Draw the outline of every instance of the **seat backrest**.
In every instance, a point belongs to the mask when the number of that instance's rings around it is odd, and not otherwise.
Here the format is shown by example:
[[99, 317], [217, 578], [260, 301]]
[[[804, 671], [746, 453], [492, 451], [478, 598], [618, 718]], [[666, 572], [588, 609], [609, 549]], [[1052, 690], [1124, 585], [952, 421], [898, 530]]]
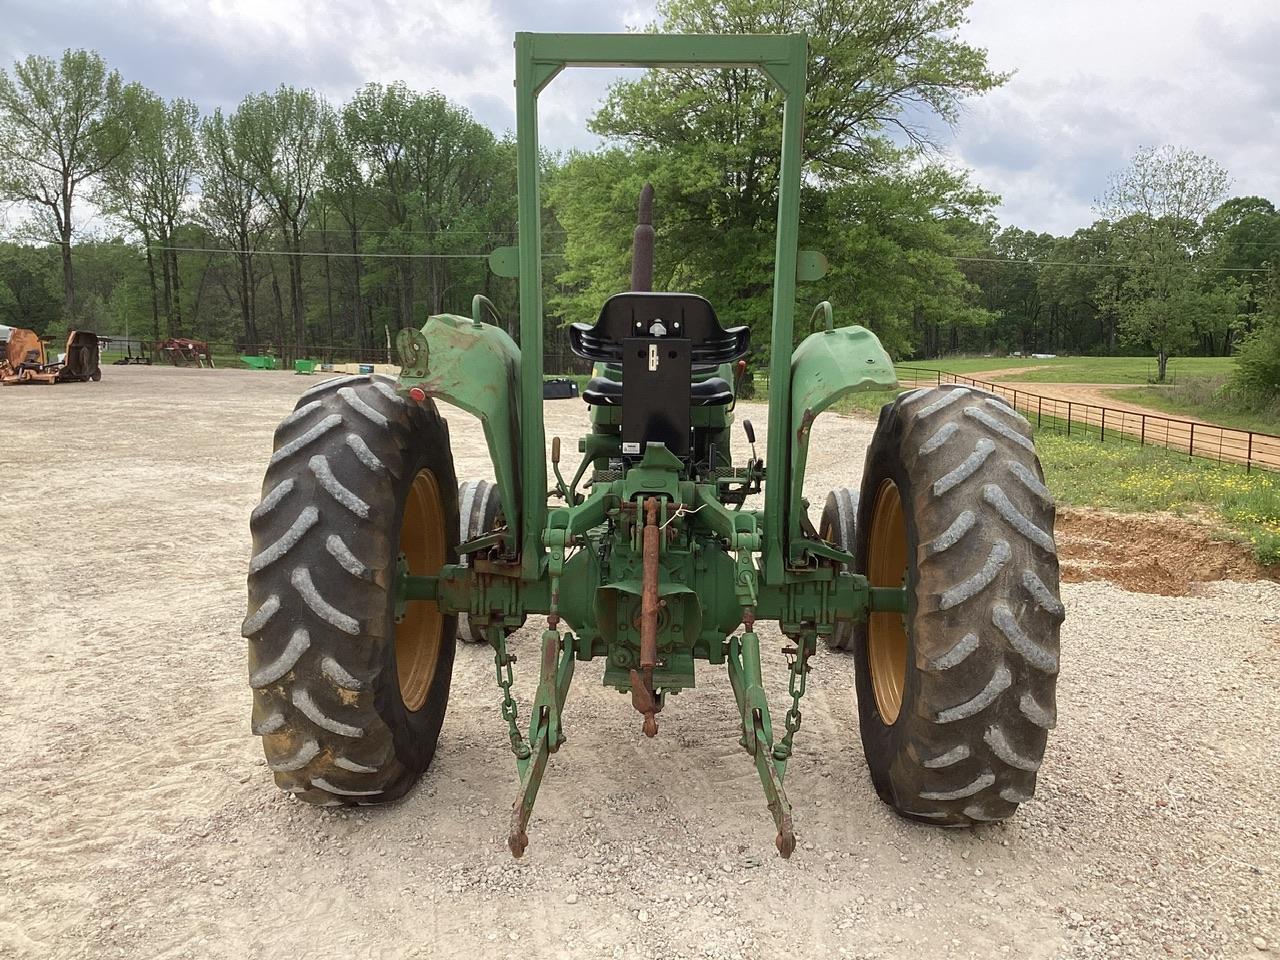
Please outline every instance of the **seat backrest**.
[[710, 303], [702, 296], [686, 293], [648, 292], [625, 292], [610, 297], [603, 306], [599, 318], [593, 326], [581, 323], [573, 324], [569, 332], [571, 349], [579, 357], [598, 362], [620, 363], [623, 353], [623, 341], [628, 338], [682, 338], [690, 341], [692, 362], [696, 365], [714, 365], [733, 361], [744, 355], [749, 347], [749, 329], [744, 326], [723, 329]]

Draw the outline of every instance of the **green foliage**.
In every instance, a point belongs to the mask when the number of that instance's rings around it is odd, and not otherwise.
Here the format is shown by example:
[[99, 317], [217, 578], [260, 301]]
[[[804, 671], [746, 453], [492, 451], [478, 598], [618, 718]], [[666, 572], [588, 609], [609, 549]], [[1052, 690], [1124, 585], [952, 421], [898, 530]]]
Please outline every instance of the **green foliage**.
[[[926, 142], [920, 109], [953, 120], [964, 98], [986, 91], [1004, 80], [987, 68], [985, 53], [955, 38], [969, 0], [806, 0], [781, 7], [761, 0], [667, 0], [658, 7], [661, 31], [689, 33], [808, 33], [811, 53], [803, 156], [811, 173], [802, 202], [802, 243], [821, 245], [842, 275], [798, 295], [807, 303], [835, 290], [842, 319], [862, 318], [900, 350], [911, 350], [920, 316], [950, 315], [954, 322], [978, 322], [986, 316], [967, 305], [970, 289], [946, 255], [961, 245], [945, 224], [951, 210], [985, 211], [992, 199], [938, 168], [917, 171], [917, 155], [893, 146], [893, 134], [918, 146]], [[590, 127], [620, 147], [594, 155], [570, 157], [548, 195], [569, 236], [556, 306], [567, 318], [589, 317], [606, 295], [626, 287], [628, 248], [639, 186], [648, 179], [656, 187], [657, 286], [701, 292], [732, 322], [750, 324], [759, 360], [767, 353], [781, 127], [780, 98], [768, 79], [754, 70], [656, 70], [638, 80], [615, 83]], [[867, 255], [881, 267], [874, 276], [853, 261]], [[896, 286], [882, 271], [900, 269]]]
[[[169, 103], [146, 91], [138, 96], [135, 111], [135, 131], [129, 145], [116, 162], [102, 172], [95, 198], [104, 211], [137, 232], [150, 256], [149, 264], [153, 274], [157, 268], [162, 279], [162, 297], [152, 297], [152, 335], [160, 336], [160, 308], [165, 316], [164, 332], [175, 337], [183, 332], [179, 257], [174, 239], [201, 162], [197, 144], [198, 110], [192, 102], [179, 99]], [[105, 309], [105, 301], [99, 304], [99, 312]]]
[[67, 50], [59, 60], [32, 55], [14, 65], [12, 76], [0, 69], [0, 199], [23, 202], [38, 215], [35, 224], [39, 239], [59, 242], [63, 250], [64, 309], [69, 318], [75, 315], [75, 306], [71, 246], [75, 197], [83, 185], [114, 165], [129, 146], [136, 128], [141, 88], [135, 84], [125, 85], [117, 71], [109, 71], [97, 52]]
[[953, 256], [977, 253], [979, 240], [965, 225], [985, 215], [996, 198], [970, 185], [964, 176], [938, 166], [911, 168], [901, 164], [845, 185], [832, 187], [810, 198], [813, 221], [824, 226], [815, 232], [815, 245], [827, 253], [832, 264], [828, 277], [813, 286], [811, 297], [832, 299], [841, 323], [859, 323], [875, 331], [891, 355], [904, 357], [937, 344], [939, 327], [978, 328], [992, 321], [991, 313], [977, 305], [979, 290], [958, 268]]
[[1280, 475], [1260, 470], [1246, 474], [1243, 468], [1201, 460], [1190, 461], [1159, 448], [1121, 442], [1108, 444], [1046, 431], [1037, 432], [1037, 448], [1045, 473], [1046, 483], [1060, 502], [1141, 511], [1163, 510], [1196, 514], [1211, 509], [1225, 529], [1252, 545], [1255, 557], [1263, 564], [1280, 563]]
[[41, 334], [58, 332], [61, 328], [63, 306], [58, 282], [58, 257], [55, 250], [49, 247], [33, 247], [10, 243], [0, 243], [0, 323], [10, 326], [30, 328]]
[[1272, 402], [1280, 397], [1280, 322], [1272, 322], [1259, 328], [1244, 341], [1238, 353], [1236, 383], [1246, 392], [1265, 402]]
[[[1280, 404], [1280, 263], [1272, 262], [1251, 293], [1256, 299], [1258, 310], [1253, 316], [1255, 328], [1240, 346], [1237, 369], [1233, 384], [1256, 404], [1274, 407]], [[1271, 217], [1280, 224], [1280, 216], [1273, 211]]]
[[[515, 149], [438, 93], [370, 83], [337, 107], [313, 91], [281, 87], [200, 119], [193, 106], [125, 83], [96, 53], [70, 50], [58, 60], [30, 56], [0, 75], [0, 196], [34, 211], [32, 239], [58, 247], [0, 248], [0, 315], [51, 333], [76, 325], [146, 336], [187, 335], [289, 351], [324, 344], [382, 352], [389, 334], [436, 311], [469, 312], [472, 294], [485, 292], [514, 327], [517, 285], [487, 272], [482, 255], [515, 239]], [[938, 118], [956, 120], [962, 103], [1004, 81], [962, 37], [968, 0], [665, 0], [657, 10], [661, 29], [682, 32], [808, 32], [811, 49], [800, 243], [828, 254], [829, 276], [798, 289], [798, 337], [814, 302], [831, 298], [838, 322], [869, 325], [897, 358], [990, 352], [1113, 354], [1125, 348], [1152, 352], [1121, 370], [1054, 365], [1047, 375], [1071, 380], [1151, 380], [1167, 361], [1175, 381], [1201, 371], [1189, 353], [1242, 356], [1232, 395], [1255, 397], [1263, 416], [1277, 388], [1276, 250], [1280, 248], [1280, 212], [1260, 196], [1220, 200], [1226, 174], [1205, 157], [1168, 148], [1142, 150], [1106, 193], [1099, 221], [1064, 238], [1001, 227], [990, 214], [997, 199], [923, 149]], [[591, 124], [609, 143], [601, 150], [545, 160], [544, 279], [551, 322], [593, 319], [605, 297], [627, 287], [637, 194], [645, 181], [656, 186], [656, 287], [702, 292], [728, 322], [752, 325], [756, 365], [768, 360], [781, 104], [767, 79], [755, 71], [675, 70], [614, 84]], [[85, 242], [71, 218], [73, 200], [91, 196], [125, 237]], [[566, 369], [560, 337], [547, 338], [548, 363]], [[189, 254], [162, 248], [215, 247], [226, 252]]]
[[[632, 240], [639, 194], [644, 183], [657, 179], [664, 171], [653, 154], [616, 148], [589, 153], [574, 153], [549, 171], [544, 191], [548, 203], [564, 232], [564, 267], [547, 295], [548, 309], [565, 323], [594, 321], [604, 301], [613, 294], [629, 288]], [[682, 274], [680, 261], [670, 253], [678, 238], [668, 218], [655, 215], [655, 289], [676, 289], [696, 282], [696, 278]], [[661, 200], [654, 204], [661, 211]]]

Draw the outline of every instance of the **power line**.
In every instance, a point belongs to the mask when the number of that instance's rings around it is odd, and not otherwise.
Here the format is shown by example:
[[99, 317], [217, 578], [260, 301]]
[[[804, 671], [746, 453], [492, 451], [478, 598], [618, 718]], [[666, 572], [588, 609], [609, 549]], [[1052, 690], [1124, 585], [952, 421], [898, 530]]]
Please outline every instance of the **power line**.
[[[245, 249], [158, 245], [152, 244], [149, 249], [176, 252], [199, 253], [221, 253], [243, 255], [265, 255], [311, 257], [327, 257], [409, 259], [488, 259], [490, 255], [485, 253], [440, 254], [398, 253], [373, 253], [306, 251], [286, 251], [267, 249]], [[542, 254], [543, 259], [558, 258], [564, 254]]]
[[[1091, 262], [1036, 260], [1012, 258], [993, 258], [971, 257], [953, 255], [949, 258], [961, 262], [968, 262], [998, 264], [1021, 264], [1039, 266], [1052, 266], [1075, 267], [1133, 269], [1152, 269], [1146, 265], [1118, 262]], [[1230, 272], [1263, 273], [1269, 272], [1269, 268], [1237, 268], [1215, 267], [1200, 267], [1196, 269], [1208, 272]]]

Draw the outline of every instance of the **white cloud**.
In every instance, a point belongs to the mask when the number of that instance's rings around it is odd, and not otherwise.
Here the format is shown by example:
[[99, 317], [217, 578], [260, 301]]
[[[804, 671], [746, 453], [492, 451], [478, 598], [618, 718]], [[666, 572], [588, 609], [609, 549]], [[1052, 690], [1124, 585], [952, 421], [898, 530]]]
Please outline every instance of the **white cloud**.
[[[1002, 219], [1020, 226], [1063, 232], [1092, 221], [1091, 202], [1139, 145], [1171, 143], [1208, 153], [1232, 171], [1238, 193], [1259, 193], [1280, 201], [1280, 169], [1276, 148], [1280, 123], [1280, 8], [1274, 0], [1057, 0], [976, 0], [962, 38], [988, 49], [994, 69], [1017, 71], [1005, 87], [969, 104], [948, 151], [956, 163], [974, 168], [976, 182], [1003, 195]], [[654, 18], [654, 0], [541, 0], [537, 5], [526, 0], [233, 0], [0, 0], [0, 63], [28, 53], [57, 54], [67, 47], [93, 47], [125, 75], [169, 96], [188, 96], [205, 109], [234, 106], [244, 94], [286, 84], [314, 87], [339, 102], [362, 83], [402, 81], [420, 89], [437, 88], [500, 132], [514, 127], [512, 41], [515, 30], [606, 32], [642, 27]], [[542, 145], [549, 150], [591, 146], [596, 140], [584, 127], [615, 71], [575, 70], [559, 76], [540, 99]]]
[[1233, 173], [1236, 193], [1258, 193], [1280, 201], [1280, 167], [1275, 158], [1280, 108], [1280, 8], [1271, 0], [1236, 0], [1214, 4], [1184, 0], [1074, 0], [1068, 4], [1021, 0], [976, 0], [965, 39], [988, 50], [995, 69], [1017, 71], [1005, 87], [969, 106], [950, 152], [959, 163], [974, 168], [977, 182], [1002, 194], [1001, 220], [1026, 227], [1063, 233], [1092, 221], [1091, 201], [1102, 192], [1108, 174], [1123, 167], [1138, 146], [1170, 143], [1208, 154]]

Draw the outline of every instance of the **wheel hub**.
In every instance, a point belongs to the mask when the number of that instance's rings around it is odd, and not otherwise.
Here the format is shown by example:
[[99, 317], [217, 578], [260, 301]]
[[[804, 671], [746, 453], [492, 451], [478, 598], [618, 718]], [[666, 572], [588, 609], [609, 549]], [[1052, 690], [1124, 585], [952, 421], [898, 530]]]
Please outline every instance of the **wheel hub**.
[[[886, 726], [895, 723], [900, 713], [906, 677], [908, 643], [904, 615], [894, 612], [872, 612], [868, 619], [868, 661], [877, 708]], [[868, 577], [872, 587], [903, 588], [906, 577], [908, 544], [902, 501], [898, 486], [886, 478], [877, 492], [872, 514], [869, 548]]]
[[[443, 637], [443, 615], [434, 599], [408, 603], [397, 596], [395, 612], [395, 657], [401, 696], [407, 709], [414, 712], [424, 705], [434, 675]], [[396, 582], [408, 576], [436, 575], [446, 560], [446, 535], [442, 499], [434, 473], [424, 468], [414, 478], [407, 496], [400, 532], [400, 552], [396, 566]]]

